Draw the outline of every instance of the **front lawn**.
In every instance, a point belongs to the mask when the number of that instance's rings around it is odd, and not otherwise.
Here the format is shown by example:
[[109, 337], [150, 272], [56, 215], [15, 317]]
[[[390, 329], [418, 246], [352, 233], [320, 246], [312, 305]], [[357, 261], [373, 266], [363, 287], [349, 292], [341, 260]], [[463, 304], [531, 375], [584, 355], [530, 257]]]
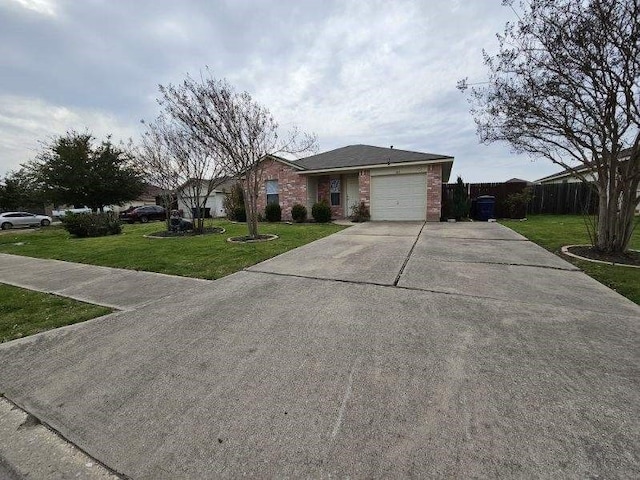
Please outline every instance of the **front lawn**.
[[[589, 240], [583, 217], [576, 215], [535, 215], [529, 217], [527, 221], [501, 220], [501, 223], [505, 225], [552, 252], [560, 255], [561, 246], [576, 244], [589, 244]], [[640, 305], [640, 269], [620, 266], [614, 266], [584, 261], [564, 256], [562, 257], [579, 267], [587, 274]], [[635, 249], [640, 249], [640, 231], [637, 227], [632, 237], [630, 248]]]
[[265, 223], [260, 225], [260, 233], [275, 234], [281, 237], [274, 241], [249, 244], [232, 244], [226, 241], [228, 237], [247, 235], [247, 226], [223, 220], [210, 221], [209, 225], [226, 228], [225, 234], [159, 239], [144, 238], [144, 235], [164, 230], [164, 222], [153, 222], [146, 224], [124, 225], [122, 235], [80, 239], [71, 237], [62, 227], [55, 226], [28, 233], [7, 233], [0, 235], [0, 252], [4, 253], [114, 267], [209, 279], [216, 279], [230, 274], [297, 247], [339, 231], [345, 227], [332, 224], [303, 224]]
[[94, 318], [111, 313], [111, 309], [49, 294], [27, 290], [9, 285], [0, 284], [0, 343], [30, 335], [46, 330], [85, 321]]

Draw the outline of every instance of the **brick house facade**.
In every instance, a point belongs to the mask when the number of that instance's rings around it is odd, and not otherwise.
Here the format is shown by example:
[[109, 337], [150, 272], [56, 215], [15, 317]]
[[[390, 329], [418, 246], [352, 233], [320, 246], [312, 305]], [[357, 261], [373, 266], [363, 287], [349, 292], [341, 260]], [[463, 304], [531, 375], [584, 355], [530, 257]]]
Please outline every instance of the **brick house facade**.
[[[263, 160], [262, 179], [258, 193], [258, 209], [262, 214], [267, 204], [267, 185], [269, 185], [270, 200], [280, 203], [283, 220], [291, 220], [291, 209], [297, 203], [307, 207], [309, 217], [311, 217], [311, 208], [316, 201], [325, 201], [330, 205], [333, 219], [348, 218], [353, 206], [363, 201], [372, 211], [372, 220], [395, 220], [403, 217], [394, 218], [394, 207], [399, 214], [411, 208], [416, 220], [439, 221], [441, 214], [441, 197], [442, 183], [447, 181], [450, 174], [453, 157], [358, 145], [335, 150], [296, 161], [290, 161], [274, 156], [267, 157]], [[407, 179], [407, 189], [402, 183]], [[421, 181], [416, 188], [415, 181]]]
[[277, 180], [278, 190], [278, 200], [282, 210], [282, 218], [285, 220], [291, 220], [291, 210], [294, 204], [298, 204], [307, 205], [307, 182], [305, 177], [298, 175], [298, 170], [288, 164], [272, 158], [263, 159], [262, 172], [262, 181], [259, 188], [257, 205], [259, 213], [264, 213], [267, 202], [266, 187], [266, 182], [272, 180]]

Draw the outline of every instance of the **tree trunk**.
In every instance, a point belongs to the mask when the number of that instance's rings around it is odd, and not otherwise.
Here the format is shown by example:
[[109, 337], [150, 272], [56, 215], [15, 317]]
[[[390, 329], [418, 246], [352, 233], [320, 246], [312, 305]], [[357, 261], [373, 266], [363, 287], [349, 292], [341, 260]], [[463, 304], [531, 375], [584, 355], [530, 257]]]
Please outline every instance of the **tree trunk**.
[[616, 195], [610, 195], [605, 191], [599, 191], [599, 198], [598, 221], [596, 243], [595, 247], [599, 250], [609, 253], [622, 253], [627, 250], [633, 230], [634, 224], [634, 215], [635, 205], [633, 201], [634, 193], [626, 191], [621, 194], [620, 198]]
[[251, 177], [255, 173], [250, 171], [246, 175], [243, 183], [244, 189], [244, 200], [248, 232], [248, 236], [252, 238], [258, 238], [257, 200], [257, 195], [253, 187], [253, 180]]

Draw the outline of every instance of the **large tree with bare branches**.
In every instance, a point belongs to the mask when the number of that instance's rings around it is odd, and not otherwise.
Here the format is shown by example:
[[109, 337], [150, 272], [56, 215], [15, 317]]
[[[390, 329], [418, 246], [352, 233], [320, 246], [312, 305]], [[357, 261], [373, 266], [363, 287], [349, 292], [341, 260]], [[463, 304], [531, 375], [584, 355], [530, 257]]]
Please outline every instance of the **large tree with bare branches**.
[[165, 207], [169, 210], [173, 197], [173, 192], [189, 206], [194, 214], [194, 230], [204, 232], [204, 219], [206, 203], [214, 190], [225, 181], [223, 164], [214, 151], [205, 148], [191, 133], [176, 122], [161, 115], [153, 122], [148, 124], [136, 153], [138, 165], [145, 174], [149, 182], [162, 188]]
[[215, 153], [220, 160], [226, 173], [239, 179], [243, 187], [249, 237], [255, 238], [259, 237], [258, 226], [257, 196], [262, 180], [262, 161], [266, 156], [287, 153], [295, 154], [315, 149], [316, 139], [314, 135], [302, 134], [295, 127], [281, 137], [278, 125], [269, 111], [257, 102], [246, 92], [237, 92], [228, 82], [208, 76], [198, 79], [189, 76], [179, 85], [160, 86], [162, 97], [159, 101], [165, 112], [182, 128], [190, 133], [193, 139], [205, 149]]
[[[503, 34], [499, 34], [499, 51], [495, 56], [484, 52], [484, 60], [489, 72], [489, 81], [472, 87], [470, 99], [481, 142], [507, 141], [517, 152], [524, 152], [544, 157], [573, 172], [576, 177], [586, 182], [594, 180], [599, 198], [599, 208], [594, 238], [597, 249], [609, 252], [621, 252], [627, 249], [634, 225], [634, 210], [639, 200], [637, 192], [640, 178], [640, 0], [527, 0], [516, 5], [509, 0], [502, 2], [520, 16], [517, 22], [507, 24]], [[467, 86], [466, 80], [460, 82], [459, 87], [464, 90]]]

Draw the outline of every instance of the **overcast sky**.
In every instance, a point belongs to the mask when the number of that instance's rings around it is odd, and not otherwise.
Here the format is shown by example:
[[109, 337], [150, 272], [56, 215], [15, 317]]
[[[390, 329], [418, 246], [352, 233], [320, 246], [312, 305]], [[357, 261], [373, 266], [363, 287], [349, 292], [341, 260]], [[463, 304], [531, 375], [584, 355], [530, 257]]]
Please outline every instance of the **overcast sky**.
[[35, 157], [40, 142], [69, 130], [90, 131], [100, 139], [111, 133], [116, 141], [139, 137], [142, 119], [151, 120], [157, 115], [158, 84], [179, 83], [187, 74], [198, 75], [207, 65], [214, 76], [228, 79], [238, 90], [245, 90], [270, 110], [283, 128], [293, 125], [318, 135], [320, 152], [352, 144], [367, 144], [455, 156], [451, 182], [459, 174], [467, 181], [503, 181], [513, 177], [534, 180], [559, 170], [550, 162], [512, 154], [507, 144], [479, 145], [465, 96], [455, 88], [457, 80], [468, 76], [471, 83], [486, 79], [481, 50], [496, 51], [496, 35], [515, 14], [498, 0], [277, 1], [257, 0], [0, 0], [0, 175]]

